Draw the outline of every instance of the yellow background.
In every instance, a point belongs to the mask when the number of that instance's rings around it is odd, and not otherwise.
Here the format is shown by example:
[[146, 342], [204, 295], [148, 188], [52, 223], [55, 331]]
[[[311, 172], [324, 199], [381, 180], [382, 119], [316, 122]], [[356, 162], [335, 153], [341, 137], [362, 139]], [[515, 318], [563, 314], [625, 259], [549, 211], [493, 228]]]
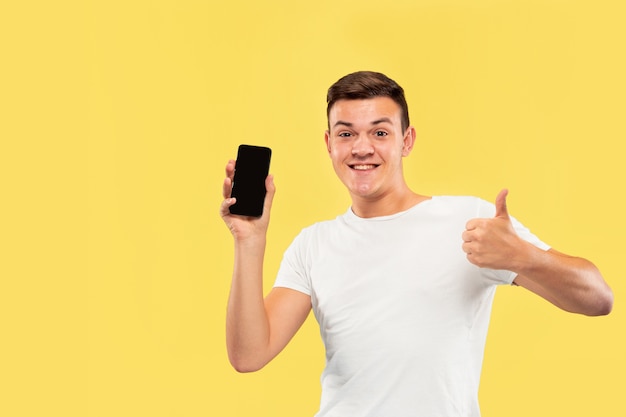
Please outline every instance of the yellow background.
[[626, 231], [624, 185], [626, 8], [621, 0], [399, 0], [135, 1], [4, 1], [0, 7], [0, 416], [312, 416], [318, 404], [323, 350], [312, 316], [282, 355], [261, 372], [241, 376], [230, 369], [225, 352], [224, 323], [232, 260], [232, 239], [218, 216], [223, 167], [241, 142], [273, 147], [272, 171], [278, 184], [265, 267], [269, 289], [284, 249], [303, 226], [344, 212], [350, 201], [335, 177], [323, 145], [326, 88], [340, 76], [362, 68], [385, 72], [405, 87], [419, 142], [406, 164], [407, 181], [419, 192], [430, 194], [470, 194], [493, 200], [501, 187], [510, 188], [509, 210], [543, 239], [561, 251], [593, 259], [615, 291], [615, 308], [611, 316], [592, 319], [565, 313], [518, 288], [499, 288], [488, 340], [480, 396], [484, 416], [625, 416], [626, 358], [623, 263]]

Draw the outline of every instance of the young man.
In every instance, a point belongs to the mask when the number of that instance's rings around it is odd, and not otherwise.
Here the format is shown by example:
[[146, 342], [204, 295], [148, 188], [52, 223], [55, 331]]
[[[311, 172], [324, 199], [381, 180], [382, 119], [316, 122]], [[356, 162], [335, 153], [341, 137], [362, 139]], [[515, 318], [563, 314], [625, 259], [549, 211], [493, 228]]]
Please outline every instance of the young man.
[[227, 315], [227, 342], [230, 361], [238, 371], [247, 372], [260, 369], [284, 348], [313, 308], [326, 349], [326, 366], [322, 376], [322, 397], [318, 417], [401, 416], [439, 417], [480, 415], [477, 397], [482, 358], [493, 297], [497, 284], [515, 284], [526, 288], [565, 310], [588, 315], [607, 315], [612, 308], [613, 294], [596, 268], [587, 260], [564, 255], [548, 247], [507, 213], [505, 189], [498, 194], [494, 205], [474, 197], [429, 197], [415, 193], [406, 185], [401, 160], [410, 154], [415, 141], [415, 130], [410, 124], [403, 88], [381, 73], [357, 72], [341, 78], [328, 90], [328, 129], [324, 138], [335, 172], [350, 193], [352, 207], [334, 220], [318, 223], [302, 231], [285, 253], [273, 290], [263, 299], [262, 270], [267, 228], [275, 189], [272, 176], [267, 176], [265, 210], [259, 219], [229, 215], [235, 160], [226, 166], [221, 213], [235, 240], [235, 262]]

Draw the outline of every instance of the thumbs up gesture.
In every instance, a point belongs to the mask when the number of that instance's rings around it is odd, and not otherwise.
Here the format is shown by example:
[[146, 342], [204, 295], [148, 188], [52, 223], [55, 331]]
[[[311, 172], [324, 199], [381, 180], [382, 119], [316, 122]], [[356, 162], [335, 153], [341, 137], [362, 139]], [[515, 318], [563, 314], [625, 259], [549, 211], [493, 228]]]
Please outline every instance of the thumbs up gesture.
[[466, 229], [462, 234], [463, 242], [462, 249], [467, 254], [467, 258], [471, 263], [481, 267], [496, 269], [503, 269], [515, 271], [521, 259], [519, 255], [525, 243], [517, 234], [514, 229], [508, 211], [506, 201], [508, 190], [504, 189], [497, 195], [495, 203], [496, 210], [494, 218], [476, 218], [467, 222]]

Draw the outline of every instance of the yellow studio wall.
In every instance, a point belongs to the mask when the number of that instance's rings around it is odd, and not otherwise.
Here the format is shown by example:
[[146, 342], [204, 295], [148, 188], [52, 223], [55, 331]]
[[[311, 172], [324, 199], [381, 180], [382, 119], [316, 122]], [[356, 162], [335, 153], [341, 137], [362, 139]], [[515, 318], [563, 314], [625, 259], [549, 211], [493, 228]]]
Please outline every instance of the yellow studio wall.
[[616, 294], [613, 314], [595, 319], [567, 314], [519, 288], [499, 288], [494, 307], [480, 393], [483, 416], [625, 416], [624, 380], [626, 376], [623, 253], [626, 231], [624, 185], [626, 62], [624, 56], [626, 8], [620, 0], [518, 0], [264, 1], [115, 1], [6, 2], [0, 6], [0, 170], [1, 174], [0, 327], [0, 416], [313, 416], [319, 401], [323, 348], [312, 316], [286, 350], [261, 373], [241, 375], [230, 369], [225, 352], [224, 325], [232, 262], [232, 239], [218, 215], [224, 166], [241, 142], [273, 147], [272, 170], [277, 186], [265, 268], [269, 291], [283, 251], [302, 227], [343, 212], [350, 203], [330, 164], [323, 145], [326, 88], [340, 76], [362, 68], [385, 72], [405, 87], [419, 143], [405, 165], [408, 182], [424, 194], [473, 194], [492, 201], [503, 186], [510, 189], [509, 210], [544, 240], [563, 252], [586, 257], [598, 264]]

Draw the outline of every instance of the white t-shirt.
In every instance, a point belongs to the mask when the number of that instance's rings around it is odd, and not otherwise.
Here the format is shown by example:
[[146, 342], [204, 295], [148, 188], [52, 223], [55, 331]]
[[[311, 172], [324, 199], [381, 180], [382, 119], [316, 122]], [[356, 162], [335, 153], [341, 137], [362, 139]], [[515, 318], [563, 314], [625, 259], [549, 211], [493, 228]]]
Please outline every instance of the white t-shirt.
[[[331, 221], [321, 222], [302, 230], [285, 254], [274, 286], [290, 288], [311, 295], [312, 305], [326, 350], [326, 366], [321, 377], [322, 395], [318, 417], [475, 417], [479, 417], [478, 389], [485, 342], [494, 292], [497, 284], [510, 284], [516, 276], [513, 272], [482, 269], [470, 263], [462, 249], [462, 234], [469, 219], [494, 217], [494, 205], [475, 197], [433, 197], [401, 213], [375, 218], [359, 218], [351, 210]], [[545, 250], [549, 248], [513, 218], [514, 229], [522, 238]]]

